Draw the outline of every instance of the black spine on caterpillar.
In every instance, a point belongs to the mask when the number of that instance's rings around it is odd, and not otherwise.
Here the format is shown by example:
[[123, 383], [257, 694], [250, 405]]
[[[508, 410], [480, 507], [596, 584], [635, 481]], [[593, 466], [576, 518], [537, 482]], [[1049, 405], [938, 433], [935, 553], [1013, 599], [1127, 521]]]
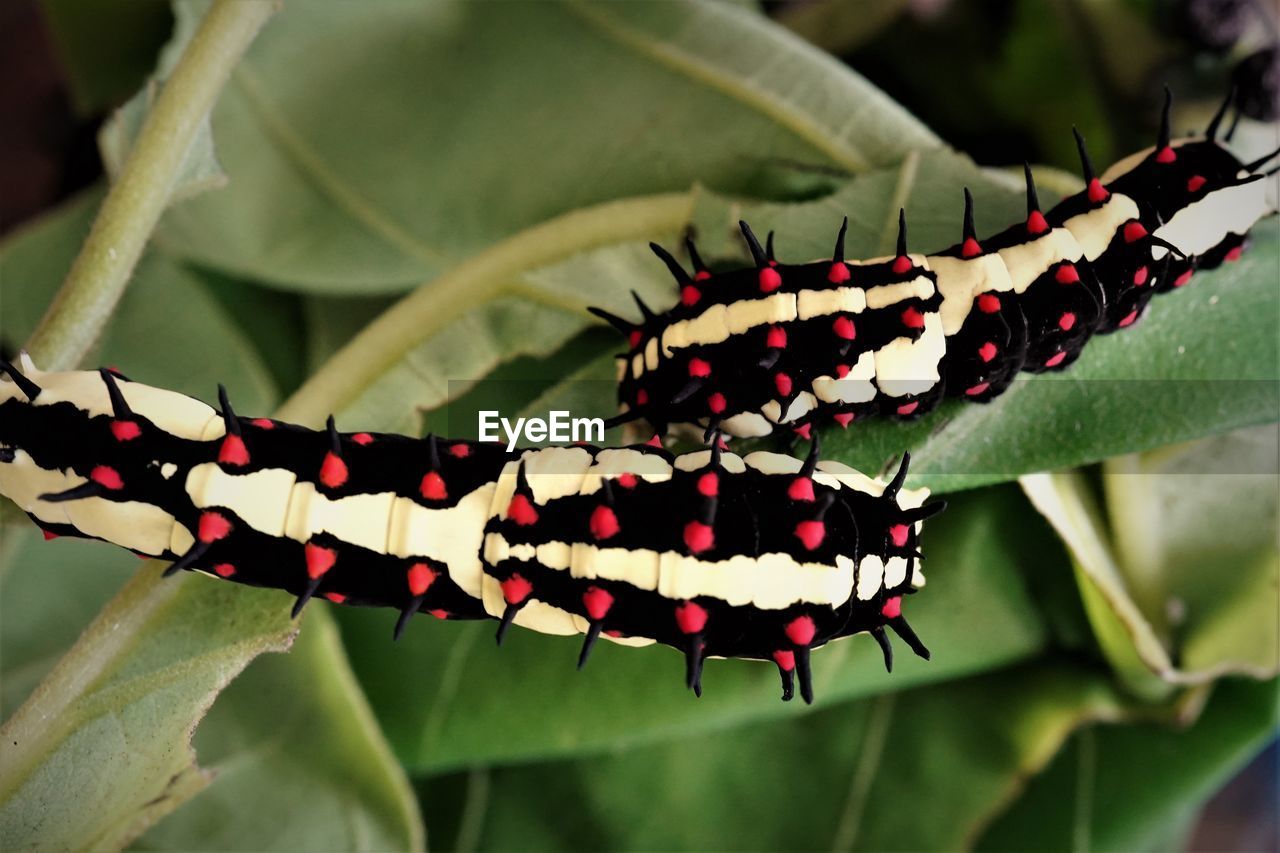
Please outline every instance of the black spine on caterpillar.
[[1209, 269], [1239, 257], [1250, 228], [1272, 210], [1264, 180], [1280, 152], [1243, 164], [1219, 141], [1219, 131], [1232, 102], [1229, 96], [1203, 136], [1172, 140], [1167, 99], [1157, 146], [1120, 161], [1103, 176], [1096, 175], [1083, 138], [1076, 134], [1086, 188], [1042, 212], [1030, 167], [1026, 167], [1027, 219], [983, 240], [975, 233], [973, 200], [966, 191], [961, 241], [928, 257], [907, 254], [903, 214], [896, 257], [868, 262], [845, 260], [842, 227], [831, 259], [805, 264], [781, 264], [744, 222], [741, 227], [754, 265], [711, 275], [698, 257], [691, 276], [668, 251], [653, 247], [674, 274], [680, 288], [680, 303], [660, 315], [645, 307], [639, 324], [596, 310], [627, 337], [630, 350], [620, 359], [618, 423], [644, 418], [661, 431], [672, 423], [693, 423], [748, 438], [786, 427], [807, 438], [813, 424], [833, 420], [843, 426], [876, 413], [902, 419], [920, 417], [947, 395], [985, 403], [1004, 391], [1019, 372], [1059, 371], [1072, 364], [1092, 335], [1126, 328], [1136, 322], [1155, 293], [1185, 285], [1195, 269]]
[[943, 504], [924, 504], [926, 490], [905, 490], [906, 458], [891, 483], [882, 483], [819, 457], [816, 442], [805, 461], [766, 452], [744, 458], [716, 449], [676, 457], [651, 444], [628, 448], [559, 447], [508, 453], [498, 444], [339, 431], [331, 417], [322, 431], [236, 414], [221, 388], [218, 410], [186, 396], [128, 381], [109, 371], [42, 373], [26, 360], [22, 369], [0, 363], [11, 381], [0, 381], [0, 489], [48, 533], [100, 538], [148, 556], [174, 560], [167, 574], [189, 569], [243, 584], [284, 590], [292, 596], [295, 617], [311, 600], [393, 608], [397, 638], [419, 611], [447, 619], [495, 619], [500, 642], [512, 624], [548, 633], [586, 635], [577, 660], [584, 665], [601, 636], [626, 644], [664, 643], [684, 653], [687, 685], [698, 693], [707, 657], [738, 657], [774, 661], [789, 699], [796, 682], [805, 701], [813, 699], [807, 656], [812, 649], [858, 632], [870, 633], [892, 663], [887, 627], [923, 657], [928, 653], [903, 617], [901, 599], [925, 583], [918, 562], [920, 525]]

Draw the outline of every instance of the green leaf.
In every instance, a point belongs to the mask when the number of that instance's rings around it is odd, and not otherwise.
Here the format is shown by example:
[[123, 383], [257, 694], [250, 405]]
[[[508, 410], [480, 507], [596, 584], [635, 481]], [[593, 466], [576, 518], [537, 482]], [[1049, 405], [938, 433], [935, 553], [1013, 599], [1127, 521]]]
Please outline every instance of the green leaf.
[[224, 584], [160, 583], [160, 563], [138, 573], [104, 609], [32, 695], [0, 729], [0, 761], [7, 770], [0, 784], [0, 847], [17, 849], [34, 845], [71, 848], [122, 846], [208, 784], [208, 776], [197, 767], [189, 742], [191, 731], [222, 688], [258, 653], [286, 649], [293, 631], [276, 601]]
[[[420, 6], [395, 2], [293, 6], [263, 33], [236, 71], [215, 112], [219, 158], [234, 179], [224, 191], [188, 201], [167, 213], [160, 234], [183, 256], [232, 273], [312, 292], [363, 294], [403, 290], [508, 235], [570, 210], [633, 195], [683, 189], [699, 181], [727, 192], [750, 192], [776, 162], [791, 161], [858, 172], [899, 161], [908, 150], [939, 144], [927, 129], [846, 68], [750, 11], [724, 3], [567, 3], [516, 3], [494, 8], [457, 1]], [[319, 55], [327, 61], [299, 75], [299, 62]]]
[[99, 542], [66, 538], [46, 543], [39, 531], [22, 519], [21, 525], [6, 526], [0, 534], [0, 647], [5, 651], [0, 660], [0, 719], [8, 719], [70, 647], [83, 628], [140, 565], [137, 557], [121, 549]]
[[996, 850], [1061, 849], [1112, 851], [1164, 850], [1170, 824], [1181, 823], [1273, 738], [1278, 721], [1277, 682], [1255, 683], [1225, 679], [1215, 685], [1208, 706], [1192, 726], [1184, 731], [1158, 724], [1103, 726], [1082, 731], [1043, 774], [1032, 781], [1024, 796], [981, 837], [977, 848]]
[[1082, 596], [1103, 650], [1133, 689], [1153, 696], [1169, 692], [1169, 685], [1199, 684], [1233, 672], [1267, 679], [1279, 672], [1280, 620], [1273, 603], [1280, 576], [1280, 555], [1277, 551], [1276, 428], [1273, 424], [1133, 457], [1121, 457], [1106, 463], [1104, 480], [1115, 544], [1085, 479], [1078, 473], [1041, 474], [1022, 478], [1023, 488], [1071, 549]]
[[[353, 610], [340, 615], [356, 671], [399, 758], [416, 772], [441, 770], [470, 764], [575, 755], [716, 730], [750, 721], [803, 713], [804, 709], [780, 703], [776, 668], [756, 661], [713, 661], [706, 666], [704, 697], [695, 701], [681, 683], [682, 664], [678, 653], [663, 647], [633, 649], [603, 643], [583, 673], [574, 671], [578, 644], [571, 639], [514, 631], [500, 651], [493, 645], [493, 624], [448, 624], [425, 618], [415, 620], [393, 655], [387, 644], [394, 615]], [[1019, 565], [1066, 571], [1051, 535], [1013, 490], [995, 490], [967, 496], [930, 525], [924, 540], [928, 586], [905, 607], [913, 625], [934, 653], [932, 662], [919, 661], [900, 647], [892, 676], [885, 674], [876, 643], [864, 635], [839, 643], [814, 655], [815, 691], [820, 705], [995, 668], [1034, 655], [1045, 643], [1045, 630], [1018, 574]]]
[[330, 617], [318, 609], [307, 615], [304, 628], [287, 656], [271, 655], [258, 659], [222, 694], [197, 732], [195, 743], [203, 765], [214, 777], [205, 791], [139, 840], [138, 848], [162, 850], [420, 850], [424, 847], [423, 829], [416, 801], [402, 774], [388, 770], [395, 764], [348, 669], [338, 633]]
[[1238, 671], [1266, 679], [1280, 673], [1280, 616], [1273, 605], [1280, 578], [1280, 495], [1276, 491], [1278, 426], [1271, 424], [1139, 455], [1113, 458], [1105, 463], [1103, 480], [1115, 554], [1131, 595], [1166, 646], [1177, 650], [1181, 670], [1206, 676]]
[[[155, 71], [141, 90], [111, 116], [99, 131], [99, 147], [106, 172], [114, 181], [122, 170], [145, 120], [166, 77], [171, 73], [201, 22], [209, 4], [206, 0], [177, 0], [173, 5], [174, 19], [172, 36], [161, 52]], [[224, 186], [228, 180], [216, 157], [209, 114], [205, 114], [170, 189], [170, 203]]]
[[1044, 662], [832, 707], [809, 716], [747, 725], [722, 732], [690, 734], [665, 743], [572, 762], [472, 771], [486, 774], [483, 803], [473, 794], [457, 805], [458, 776], [420, 782], [420, 796], [429, 819], [444, 839], [458, 820], [457, 837], [474, 840], [474, 849], [759, 850], [953, 850], [967, 847], [987, 819], [1020, 791], [1027, 777], [1044, 767], [1075, 728], [1091, 720], [1118, 718], [1130, 712], [1102, 674], [1062, 663]]

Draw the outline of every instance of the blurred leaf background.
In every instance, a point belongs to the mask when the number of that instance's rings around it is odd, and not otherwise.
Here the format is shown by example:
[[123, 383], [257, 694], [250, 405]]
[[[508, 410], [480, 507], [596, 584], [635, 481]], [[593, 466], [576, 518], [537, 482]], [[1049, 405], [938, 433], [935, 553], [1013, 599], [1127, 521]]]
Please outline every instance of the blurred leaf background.
[[[1279, 236], [1275, 219], [1261, 224], [1247, 258], [1157, 302], [1135, 330], [1096, 341], [1067, 375], [1023, 382], [990, 407], [951, 406], [910, 427], [882, 423], [827, 435], [830, 455], [874, 472], [909, 447], [920, 482], [947, 493], [952, 508], [927, 531], [928, 589], [913, 602], [913, 622], [936, 654], [883, 673], [865, 637], [814, 656], [819, 703], [810, 711], [779, 704], [774, 672], [747, 662], [714, 662], [700, 702], [680, 688], [675, 655], [606, 647], [581, 675], [565, 639], [523, 634], [498, 654], [484, 625], [417, 624], [393, 647], [388, 614], [311, 607], [288, 654], [292, 633], [283, 596], [192, 578], [157, 586], [158, 568], [94, 542], [48, 542], [19, 522], [0, 531], [0, 709], [19, 755], [0, 778], [0, 846], [208, 849], [852, 849], [1256, 847], [1276, 837], [1274, 810], [1197, 829], [1199, 808], [1273, 738], [1277, 721]], [[960, 187], [974, 187], [981, 230], [993, 231], [1019, 215], [1020, 183], [999, 167], [1037, 161], [1045, 196], [1075, 189], [1069, 125], [1079, 124], [1100, 162], [1150, 143], [1161, 81], [1178, 88], [1177, 128], [1202, 126], [1237, 60], [1276, 37], [1262, 4], [1238, 2], [1241, 24], [1225, 44], [1188, 24], [1190, 0], [858, 0], [839, 3], [287, 2], [239, 64], [183, 169], [183, 182], [92, 357], [140, 379], [207, 398], [221, 380], [245, 413], [324, 400], [348, 427], [465, 433], [475, 406], [611, 412], [613, 334], [593, 325], [586, 304], [627, 312], [629, 288], [665, 305], [673, 290], [644, 245], [692, 230], [717, 261], [742, 259], [732, 228], [739, 215], [777, 232], [786, 258], [825, 254], [841, 215], [849, 215], [851, 253], [885, 251], [898, 205], [908, 206], [914, 248], [938, 249], [958, 233]], [[20, 347], [54, 296], [134, 135], [207, 4], [25, 0], [0, 11], [15, 121], [6, 121], [4, 238], [0, 245], [0, 345]], [[1248, 151], [1275, 147], [1276, 125], [1247, 119], [1237, 140]], [[356, 337], [377, 316], [405, 334]]]

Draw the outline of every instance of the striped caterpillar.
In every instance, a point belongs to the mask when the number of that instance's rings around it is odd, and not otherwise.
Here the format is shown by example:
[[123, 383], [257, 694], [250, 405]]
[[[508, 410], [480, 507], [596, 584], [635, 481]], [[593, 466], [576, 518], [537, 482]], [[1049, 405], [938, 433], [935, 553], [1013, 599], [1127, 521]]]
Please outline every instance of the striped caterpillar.
[[1184, 286], [1197, 269], [1212, 269], [1241, 255], [1249, 229], [1274, 210], [1267, 197], [1266, 166], [1280, 151], [1244, 165], [1216, 137], [1233, 97], [1227, 97], [1202, 138], [1170, 139], [1170, 98], [1167, 92], [1157, 146], [1127, 157], [1098, 178], [1081, 135], [1075, 133], [1086, 187], [1047, 212], [1041, 210], [1030, 166], [1025, 167], [1027, 218], [995, 235], [979, 241], [974, 226], [973, 198], [966, 189], [962, 241], [934, 255], [908, 253], [905, 210], [900, 212], [896, 256], [866, 261], [844, 259], [845, 219], [831, 259], [796, 265], [778, 263], [770, 233], [764, 247], [746, 223], [740, 223], [754, 266], [712, 273], [690, 239], [686, 244], [693, 274], [660, 245], [650, 245], [676, 278], [681, 298], [668, 312], [657, 314], [636, 297], [643, 318], [637, 324], [599, 309], [591, 310], [627, 336], [628, 352], [620, 357], [618, 394], [622, 411], [613, 424], [644, 418], [662, 434], [672, 424], [695, 424], [741, 437], [764, 436], [783, 426], [808, 439], [813, 424], [835, 420], [841, 427], [873, 415], [912, 420], [932, 410], [946, 396], [986, 403], [1005, 391], [1019, 372], [1056, 371], [1070, 366], [1092, 335], [1129, 327], [1139, 319], [1153, 294]]
[[891, 669], [890, 627], [918, 656], [929, 656], [902, 614], [902, 598], [924, 585], [917, 540], [924, 520], [944, 507], [941, 501], [925, 505], [927, 490], [904, 490], [907, 457], [889, 483], [872, 479], [834, 461], [819, 461], [816, 442], [805, 461], [767, 452], [741, 457], [715, 448], [676, 456], [653, 444], [618, 449], [572, 446], [508, 453], [498, 444], [337, 431], [332, 416], [323, 432], [234, 413], [221, 388], [219, 410], [190, 397], [127, 380], [112, 370], [40, 373], [24, 354], [20, 368], [0, 362], [9, 379], [0, 382], [0, 491], [28, 514], [47, 534], [104, 539], [147, 557], [176, 560], [165, 574], [187, 569], [245, 584], [282, 589], [295, 596], [294, 616], [316, 595], [338, 603], [398, 609], [396, 637], [418, 611], [449, 619], [497, 619], [499, 643], [512, 623], [550, 634], [585, 634], [579, 668], [601, 635], [630, 646], [661, 642], [685, 653], [687, 685], [699, 694], [705, 657], [772, 659], [781, 674], [784, 700], [791, 699], [796, 681], [804, 701], [812, 701], [809, 650], [863, 631], [872, 635]]

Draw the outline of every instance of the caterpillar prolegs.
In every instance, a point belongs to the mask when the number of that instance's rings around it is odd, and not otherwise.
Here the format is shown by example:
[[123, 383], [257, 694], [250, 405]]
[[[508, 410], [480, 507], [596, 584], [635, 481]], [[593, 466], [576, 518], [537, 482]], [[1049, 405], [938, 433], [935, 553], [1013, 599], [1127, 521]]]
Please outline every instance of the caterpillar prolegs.
[[902, 614], [902, 599], [924, 585], [918, 539], [923, 521], [943, 508], [942, 502], [926, 503], [927, 489], [906, 490], [907, 457], [887, 484], [832, 461], [820, 461], [816, 441], [805, 461], [764, 451], [742, 457], [714, 448], [676, 456], [653, 444], [611, 450], [579, 445], [508, 453], [498, 444], [337, 430], [332, 417], [324, 431], [235, 414], [221, 389], [218, 410], [184, 395], [129, 381], [112, 370], [40, 373], [24, 355], [20, 368], [0, 362], [9, 379], [0, 382], [0, 490], [49, 534], [99, 538], [147, 556], [175, 561], [167, 573], [191, 570], [249, 585], [282, 589], [295, 596], [294, 615], [316, 596], [338, 603], [389, 607], [399, 612], [395, 634], [419, 611], [447, 619], [496, 619], [499, 642], [512, 624], [551, 634], [584, 634], [579, 667], [601, 635], [628, 646], [660, 642], [684, 653], [687, 685], [700, 695], [703, 661], [710, 656], [774, 661], [789, 700], [796, 684], [806, 703], [812, 700], [809, 652], [835, 640], [866, 631], [880, 645], [887, 669], [893, 662], [887, 627], [923, 658], [929, 654]]
[[1135, 324], [1154, 294], [1186, 285], [1196, 269], [1211, 269], [1239, 257], [1254, 223], [1275, 211], [1263, 171], [1280, 152], [1243, 164], [1217, 139], [1232, 98], [1228, 97], [1203, 135], [1174, 141], [1170, 134], [1170, 98], [1166, 98], [1158, 144], [1121, 161], [1098, 177], [1081, 136], [1075, 134], [1086, 187], [1048, 211], [1041, 210], [1030, 166], [1025, 168], [1027, 218], [984, 240], [975, 233], [973, 200], [966, 189], [961, 242], [933, 255], [912, 254], [908, 249], [905, 210], [900, 213], [896, 255], [867, 261], [845, 259], [845, 225], [840, 228], [831, 258], [801, 265], [778, 262], [771, 232], [763, 245], [745, 221], [739, 224], [753, 260], [752, 266], [712, 272], [690, 240], [685, 243], [692, 273], [660, 245], [651, 246], [677, 279], [678, 304], [660, 315], [638, 300], [641, 318], [637, 323], [594, 309], [628, 339], [619, 367], [620, 423], [644, 418], [662, 433], [670, 424], [696, 424], [747, 438], [787, 428], [806, 438], [815, 424], [848, 424], [875, 415], [912, 420], [933, 409], [945, 396], [985, 403], [1002, 393], [1019, 373], [1061, 370], [1072, 364], [1093, 334], [1112, 332]]

